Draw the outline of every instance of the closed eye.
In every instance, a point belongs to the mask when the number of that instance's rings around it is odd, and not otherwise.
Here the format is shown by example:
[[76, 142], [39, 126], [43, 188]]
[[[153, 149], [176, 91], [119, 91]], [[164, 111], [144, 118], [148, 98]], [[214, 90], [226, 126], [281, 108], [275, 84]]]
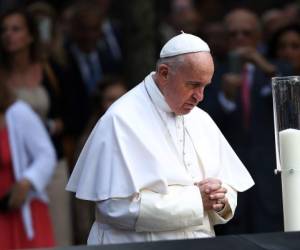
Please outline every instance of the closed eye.
[[193, 89], [198, 88], [203, 88], [207, 86], [209, 84], [204, 84], [204, 83], [197, 81], [188, 81], [186, 82], [187, 86], [188, 86]]

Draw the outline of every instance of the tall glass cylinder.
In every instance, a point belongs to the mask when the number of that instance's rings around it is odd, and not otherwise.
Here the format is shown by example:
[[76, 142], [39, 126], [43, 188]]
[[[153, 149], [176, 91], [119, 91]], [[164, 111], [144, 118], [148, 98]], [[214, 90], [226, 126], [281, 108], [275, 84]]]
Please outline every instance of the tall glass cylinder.
[[274, 119], [277, 165], [277, 171], [281, 172], [284, 219], [284, 231], [300, 231], [300, 76], [288, 76], [286, 77], [276, 77], [272, 78], [272, 87], [273, 101]]

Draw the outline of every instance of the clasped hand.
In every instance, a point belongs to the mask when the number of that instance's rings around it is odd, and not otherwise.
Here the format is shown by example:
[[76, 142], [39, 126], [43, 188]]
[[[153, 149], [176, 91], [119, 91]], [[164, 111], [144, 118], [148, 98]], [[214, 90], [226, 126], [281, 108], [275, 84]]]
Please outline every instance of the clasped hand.
[[227, 193], [227, 189], [223, 187], [222, 188], [222, 183], [219, 179], [209, 178], [202, 181], [194, 184], [198, 186], [202, 197], [203, 206], [205, 211], [213, 210], [217, 212], [221, 211], [225, 206], [226, 202], [227, 204], [227, 199], [225, 195]]

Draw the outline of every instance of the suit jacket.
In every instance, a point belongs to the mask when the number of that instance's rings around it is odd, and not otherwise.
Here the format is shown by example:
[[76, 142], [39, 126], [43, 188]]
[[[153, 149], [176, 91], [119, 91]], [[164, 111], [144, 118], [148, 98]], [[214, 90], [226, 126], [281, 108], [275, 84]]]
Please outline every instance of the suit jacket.
[[[66, 52], [67, 64], [64, 71], [64, 78], [62, 86], [64, 95], [64, 119], [66, 126], [66, 133], [76, 136], [80, 135], [85, 127], [90, 116], [91, 104], [91, 96], [88, 92], [88, 90], [81, 74], [78, 62], [75, 57], [70, 48], [72, 46], [68, 45], [66, 47]], [[97, 48], [97, 50], [100, 61], [100, 64], [102, 75], [117, 74], [121, 71], [121, 62], [115, 60], [111, 55], [109, 51], [106, 47], [102, 46]]]
[[[255, 67], [252, 73], [252, 83], [250, 91], [251, 108], [250, 119], [248, 128], [244, 127], [241, 95], [238, 95], [235, 101], [236, 108], [232, 111], [227, 111], [222, 106], [218, 100], [218, 95], [221, 91], [220, 85], [223, 74], [230, 71], [228, 65], [222, 65], [216, 69], [215, 76], [213, 80], [214, 88], [204, 95], [206, 99], [212, 99], [215, 101], [207, 100], [199, 106], [208, 111], [211, 115], [252, 176], [256, 184], [252, 189], [240, 195], [236, 215], [232, 222], [221, 228], [218, 232], [222, 234], [235, 233], [251, 233], [277, 231], [283, 231], [283, 226], [281, 189], [280, 176], [275, 176], [274, 171], [276, 164], [274, 128], [272, 98], [271, 85], [271, 79], [267, 76], [259, 69]], [[277, 65], [281, 75], [285, 75], [289, 73], [289, 67], [278, 62]]]

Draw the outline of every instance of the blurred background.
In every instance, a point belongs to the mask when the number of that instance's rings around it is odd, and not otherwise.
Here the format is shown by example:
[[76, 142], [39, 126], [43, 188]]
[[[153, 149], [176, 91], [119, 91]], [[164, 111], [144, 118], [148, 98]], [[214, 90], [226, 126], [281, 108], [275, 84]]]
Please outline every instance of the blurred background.
[[[240, 196], [235, 219], [227, 225], [216, 228], [217, 235], [282, 231], [282, 212], [280, 179], [272, 173], [276, 167], [271, 92], [271, 77], [281, 75], [300, 74], [300, 1], [276, 0], [164, 0], [63, 0], [40, 1], [18, 0], [0, 0], [1, 27], [0, 64], [0, 80], [13, 87], [19, 99], [28, 102], [44, 121], [56, 150], [59, 160], [55, 173], [47, 191], [50, 198], [49, 205], [57, 246], [85, 244], [94, 216], [93, 204], [77, 200], [64, 190], [65, 185], [84, 143], [96, 122], [107, 109], [111, 103], [142, 81], [148, 73], [155, 70], [155, 64], [161, 48], [165, 42], [182, 31], [200, 36], [209, 44], [215, 63], [215, 73], [212, 85], [206, 90], [205, 99], [199, 106], [211, 115], [252, 175], [256, 183], [255, 188]], [[248, 93], [242, 86], [247, 78]], [[242, 99], [248, 96], [248, 100]]]

